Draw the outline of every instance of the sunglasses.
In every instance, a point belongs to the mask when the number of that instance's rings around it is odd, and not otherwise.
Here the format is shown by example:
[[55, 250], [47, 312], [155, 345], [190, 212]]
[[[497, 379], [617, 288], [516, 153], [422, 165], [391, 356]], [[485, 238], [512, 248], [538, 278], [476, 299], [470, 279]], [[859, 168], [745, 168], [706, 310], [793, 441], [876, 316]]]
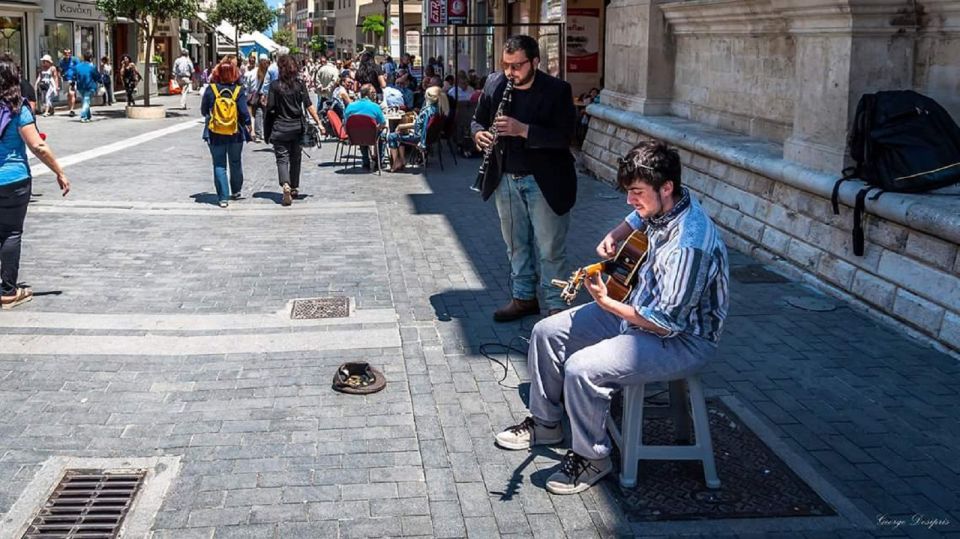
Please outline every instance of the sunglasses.
[[644, 164], [638, 163], [633, 159], [629, 159], [617, 158], [618, 166], [621, 171], [628, 174], [632, 174], [641, 168], [653, 172], [656, 170], [654, 168]]

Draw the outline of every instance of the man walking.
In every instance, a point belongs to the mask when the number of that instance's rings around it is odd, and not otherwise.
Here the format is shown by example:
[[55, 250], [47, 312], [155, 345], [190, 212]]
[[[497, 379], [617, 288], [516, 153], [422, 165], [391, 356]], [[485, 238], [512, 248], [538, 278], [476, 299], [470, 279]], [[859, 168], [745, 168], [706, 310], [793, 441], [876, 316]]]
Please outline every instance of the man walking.
[[191, 86], [191, 79], [194, 69], [194, 65], [189, 57], [189, 53], [186, 49], [182, 49], [179, 57], [174, 63], [173, 69], [174, 75], [181, 89], [180, 106], [182, 110], [187, 110], [186, 100]]
[[[494, 313], [494, 321], [505, 322], [541, 313], [537, 297], [538, 282], [541, 296], [551, 315], [567, 307], [558, 290], [550, 280], [564, 277], [565, 247], [570, 211], [575, 202], [577, 189], [573, 155], [568, 150], [577, 122], [570, 84], [537, 69], [540, 63], [538, 42], [530, 36], [518, 35], [507, 39], [502, 56], [502, 71], [489, 75], [477, 107], [471, 127], [475, 143], [482, 149], [491, 145], [494, 137], [489, 130], [494, 125], [501, 139], [498, 143], [491, 169], [481, 189], [484, 201], [494, 194], [502, 233], [511, 267], [512, 298]], [[512, 99], [508, 112], [498, 118], [494, 118], [509, 79], [513, 82]]]
[[75, 116], [74, 108], [76, 99], [75, 69], [79, 63], [75, 57], [73, 57], [71, 49], [64, 49], [62, 58], [59, 63], [59, 70], [62, 78], [67, 84], [68, 115], [71, 117]]
[[91, 106], [91, 101], [93, 96], [96, 92], [100, 79], [100, 75], [96, 66], [91, 63], [93, 59], [92, 54], [88, 52], [83, 54], [83, 61], [77, 64], [74, 70], [74, 77], [76, 90], [81, 95], [82, 103], [81, 115], [80, 122], [85, 123], [92, 121]]
[[[376, 90], [372, 84], [367, 83], [362, 85], [360, 91], [361, 98], [355, 101], [346, 107], [344, 114], [344, 125], [351, 115], [363, 115], [373, 118], [380, 132], [386, 124], [386, 119], [380, 106], [375, 102], [376, 96]], [[363, 169], [371, 170], [368, 146], [360, 146]], [[378, 151], [378, 159], [382, 158], [382, 151]]]

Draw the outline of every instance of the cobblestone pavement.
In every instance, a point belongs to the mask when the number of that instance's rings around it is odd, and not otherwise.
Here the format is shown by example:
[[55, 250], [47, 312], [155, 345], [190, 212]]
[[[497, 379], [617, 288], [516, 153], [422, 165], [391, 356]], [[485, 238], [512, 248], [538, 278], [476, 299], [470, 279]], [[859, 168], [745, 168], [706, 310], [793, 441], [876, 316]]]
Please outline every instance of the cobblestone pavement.
[[[69, 156], [133, 138], [137, 145], [79, 161], [66, 168], [75, 186], [68, 200], [60, 199], [50, 174], [35, 178], [36, 199], [27, 217], [21, 278], [39, 293], [32, 303], [0, 315], [0, 511], [7, 511], [50, 456], [103, 457], [181, 456], [182, 467], [153, 524], [157, 538], [420, 536], [438, 537], [671, 535], [798, 537], [937, 536], [960, 533], [960, 399], [955, 385], [960, 369], [956, 361], [841, 304], [828, 313], [793, 308], [794, 298], [829, 300], [801, 283], [732, 284], [733, 302], [719, 357], [702, 377], [711, 394], [734, 397], [824, 481], [837, 489], [865, 518], [860, 528], [809, 529], [778, 522], [754, 529], [737, 524], [685, 523], [677, 528], [630, 525], [611, 503], [603, 487], [572, 497], [552, 497], [541, 488], [561, 449], [530, 453], [498, 451], [492, 444], [493, 432], [525, 416], [519, 385], [525, 381], [524, 358], [514, 355], [508, 375], [478, 352], [482, 343], [522, 344], [534, 320], [494, 325], [489, 315], [508, 295], [508, 269], [493, 207], [468, 190], [479, 161], [433, 164], [428, 174], [367, 174], [332, 166], [333, 144], [304, 160], [303, 198], [287, 209], [280, 206], [272, 154], [261, 144], [244, 150], [245, 198], [224, 211], [214, 205], [212, 174], [193, 109], [154, 123], [114, 118], [116, 109], [95, 109], [96, 121], [86, 126], [62, 116], [41, 120], [58, 155]], [[569, 239], [570, 267], [593, 260], [593, 245], [627, 210], [619, 193], [584, 177]], [[333, 393], [329, 385], [335, 366], [347, 360], [369, 360], [390, 378], [386, 391], [361, 398]], [[289, 321], [283, 311], [291, 298], [348, 295], [355, 306], [352, 318], [304, 323]], [[914, 514], [950, 521], [930, 528], [908, 525]], [[194, 124], [150, 140], [134, 139], [185, 122]], [[908, 519], [899, 527], [877, 524], [878, 514]], [[759, 263], [741, 253], [731, 253], [735, 268]]]

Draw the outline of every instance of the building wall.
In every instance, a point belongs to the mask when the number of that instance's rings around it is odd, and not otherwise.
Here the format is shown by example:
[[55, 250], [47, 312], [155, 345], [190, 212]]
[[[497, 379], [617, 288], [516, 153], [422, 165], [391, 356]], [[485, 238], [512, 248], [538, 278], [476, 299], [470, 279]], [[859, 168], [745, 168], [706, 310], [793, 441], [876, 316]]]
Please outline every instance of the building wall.
[[738, 132], [782, 142], [789, 136], [794, 115], [794, 39], [787, 35], [751, 36], [747, 35], [717, 36], [677, 35], [674, 93], [671, 111], [675, 115]]
[[865, 256], [853, 256], [851, 239], [853, 194], [863, 186], [848, 182], [841, 191], [840, 215], [833, 216], [829, 199], [833, 182], [850, 163], [845, 144], [858, 101], [867, 92], [912, 88], [937, 100], [960, 121], [960, 1], [951, 0], [707, 0], [663, 2], [659, 0], [613, 0], [608, 7], [606, 85], [599, 104], [586, 109], [593, 115], [583, 149], [586, 166], [603, 180], [612, 181], [617, 159], [642, 137], [658, 137], [681, 149], [686, 184], [697, 193], [731, 245], [784, 266], [805, 280], [955, 350], [960, 350], [960, 197], [888, 193], [867, 204]]

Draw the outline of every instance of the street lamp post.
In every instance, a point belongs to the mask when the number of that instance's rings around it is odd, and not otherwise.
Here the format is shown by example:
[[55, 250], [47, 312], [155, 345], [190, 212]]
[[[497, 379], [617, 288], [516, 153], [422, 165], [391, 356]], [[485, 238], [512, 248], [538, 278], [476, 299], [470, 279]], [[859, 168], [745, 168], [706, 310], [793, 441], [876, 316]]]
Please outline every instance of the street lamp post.
[[385, 55], [389, 55], [389, 8], [390, 0], [382, 0], [384, 7], [384, 12], [383, 35], [384, 43]]
[[403, 56], [405, 52], [405, 36], [404, 13], [404, 0], [398, 0], [399, 6], [398, 4], [399, 11], [398, 15], [399, 37], [399, 50], [400, 56]]

